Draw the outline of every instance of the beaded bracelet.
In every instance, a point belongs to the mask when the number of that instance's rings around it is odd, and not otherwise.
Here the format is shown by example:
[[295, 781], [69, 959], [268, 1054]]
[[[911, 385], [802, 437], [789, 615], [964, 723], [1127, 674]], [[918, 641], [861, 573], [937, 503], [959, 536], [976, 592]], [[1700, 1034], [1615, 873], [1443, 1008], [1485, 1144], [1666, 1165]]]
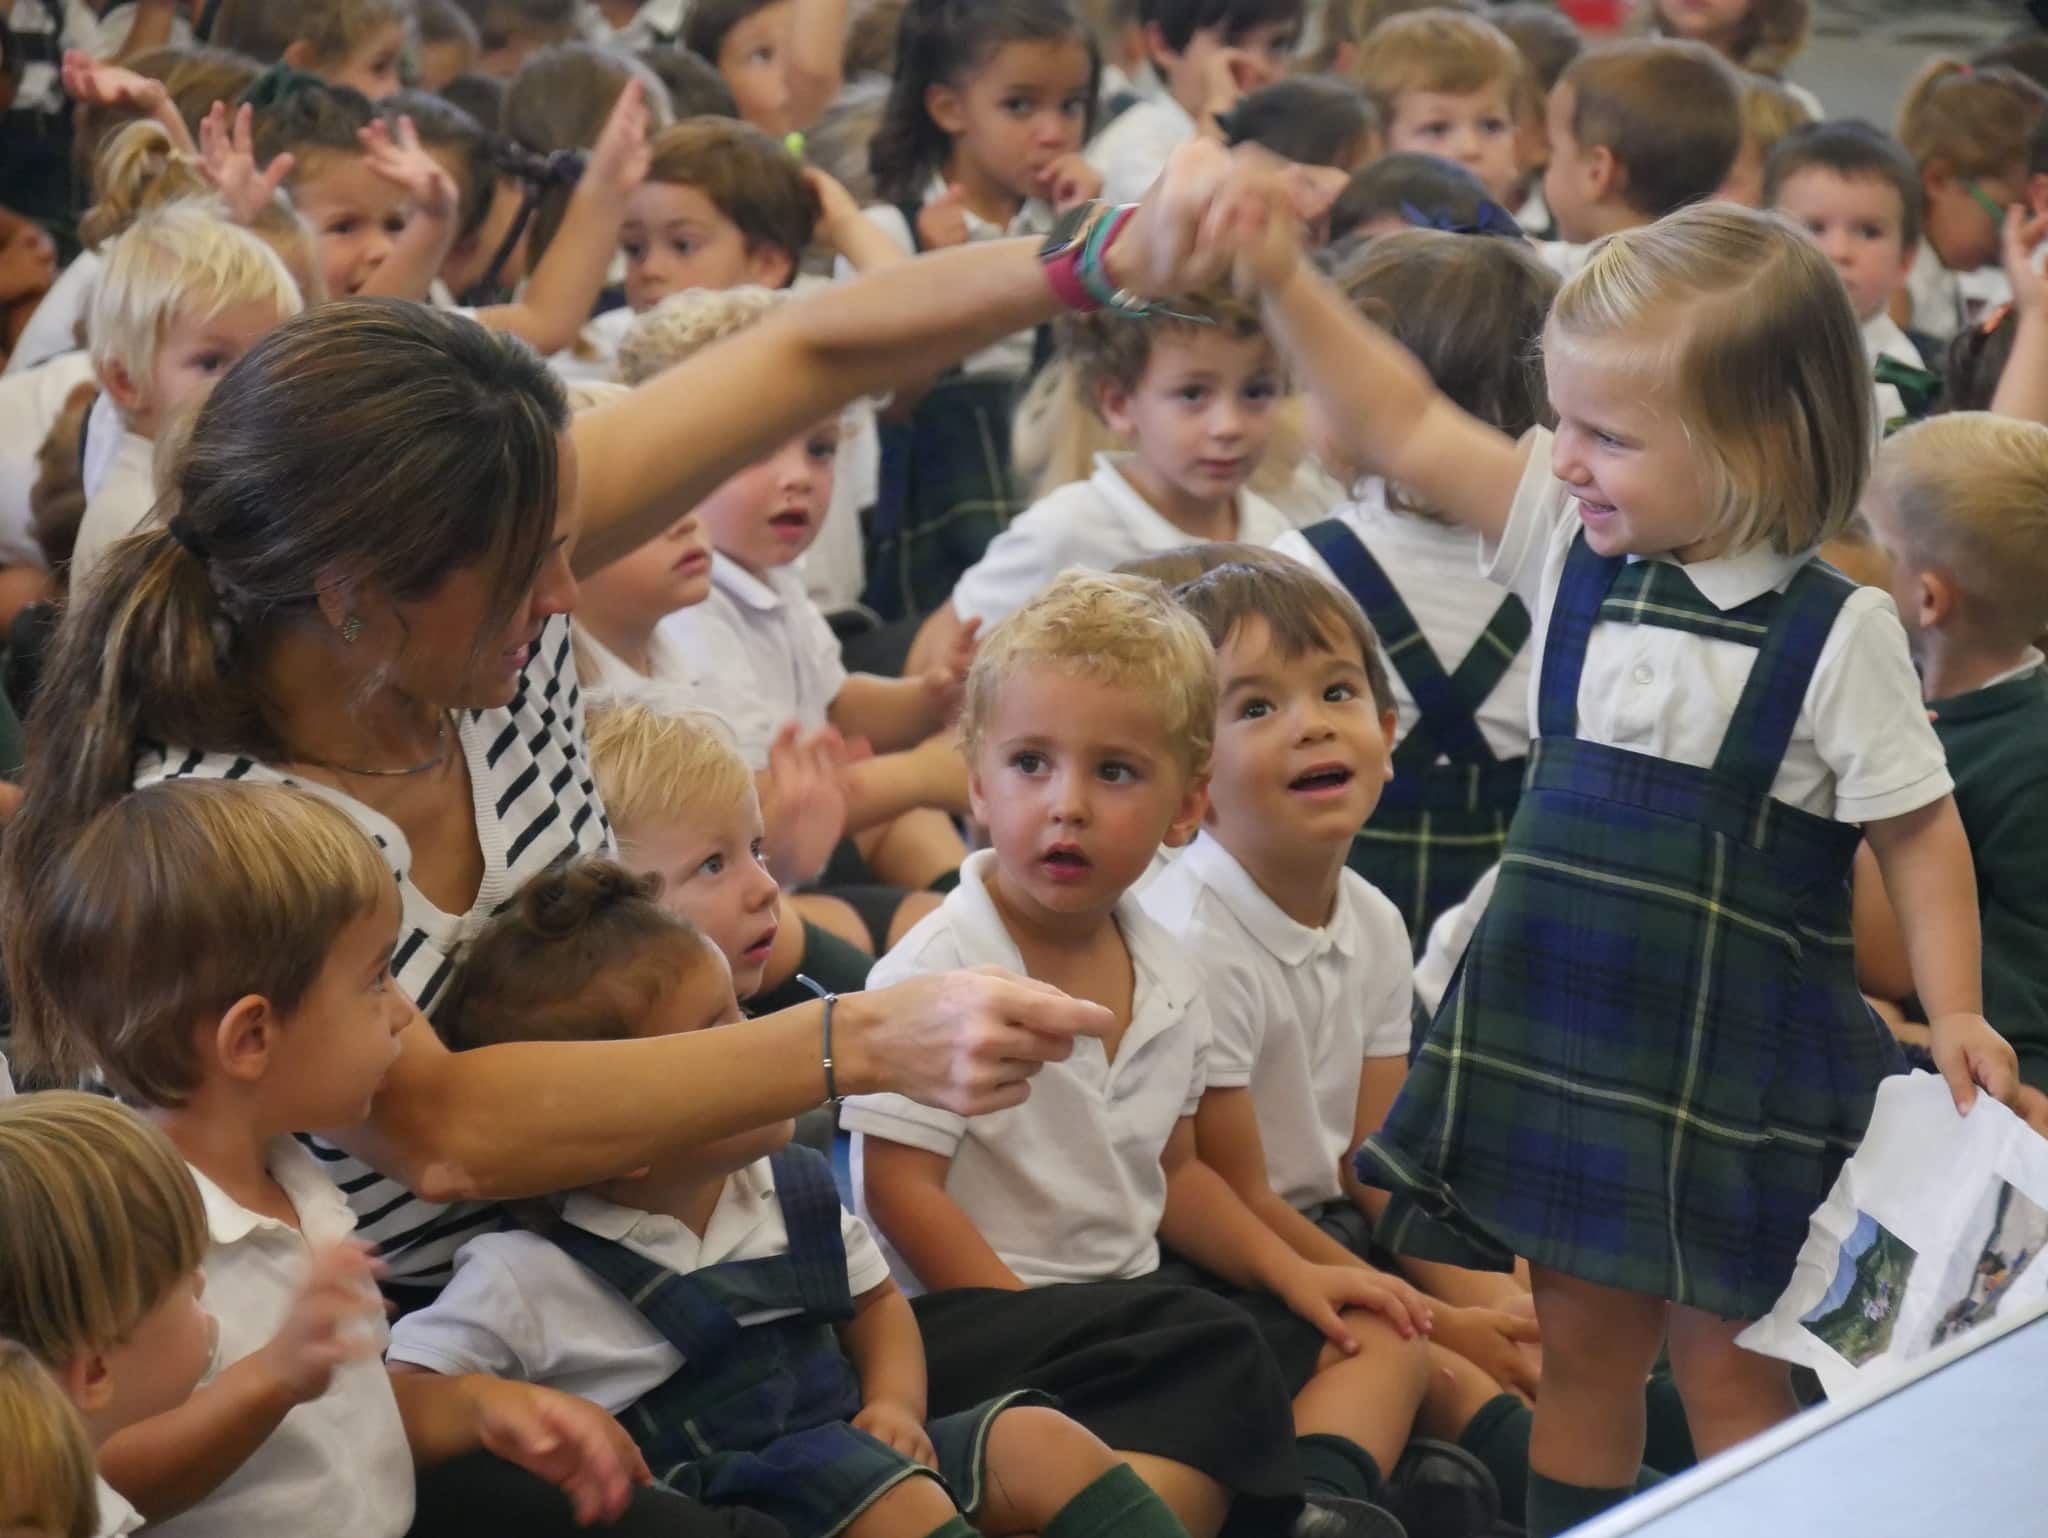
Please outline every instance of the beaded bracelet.
[[836, 1087], [832, 1034], [833, 1015], [838, 996], [806, 975], [798, 973], [795, 980], [813, 992], [822, 1002], [824, 1007], [822, 1033], [822, 1062], [825, 1091], [824, 1104], [837, 1107], [843, 1103]]

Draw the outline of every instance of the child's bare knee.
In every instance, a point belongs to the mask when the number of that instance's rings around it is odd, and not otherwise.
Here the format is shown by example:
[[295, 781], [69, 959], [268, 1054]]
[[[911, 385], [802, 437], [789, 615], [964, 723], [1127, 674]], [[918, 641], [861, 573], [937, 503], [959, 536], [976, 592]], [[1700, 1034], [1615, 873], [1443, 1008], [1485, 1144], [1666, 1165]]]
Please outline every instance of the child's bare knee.
[[882, 1494], [845, 1529], [846, 1538], [899, 1538], [906, 1534], [923, 1535], [940, 1526], [956, 1513], [957, 1509], [940, 1481], [921, 1475], [914, 1475], [902, 1480]]

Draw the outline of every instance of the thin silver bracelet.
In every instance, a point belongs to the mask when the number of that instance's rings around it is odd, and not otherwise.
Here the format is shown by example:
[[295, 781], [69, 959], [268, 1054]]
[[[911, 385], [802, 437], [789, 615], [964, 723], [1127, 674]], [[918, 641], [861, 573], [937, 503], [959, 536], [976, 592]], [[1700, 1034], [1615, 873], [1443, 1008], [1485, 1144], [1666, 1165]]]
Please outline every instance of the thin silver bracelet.
[[824, 1008], [822, 1034], [822, 1062], [825, 1091], [825, 1104], [837, 1107], [843, 1103], [836, 1087], [832, 1032], [833, 1015], [838, 995], [829, 991], [807, 975], [798, 973], [795, 980], [812, 991], [822, 1001]]

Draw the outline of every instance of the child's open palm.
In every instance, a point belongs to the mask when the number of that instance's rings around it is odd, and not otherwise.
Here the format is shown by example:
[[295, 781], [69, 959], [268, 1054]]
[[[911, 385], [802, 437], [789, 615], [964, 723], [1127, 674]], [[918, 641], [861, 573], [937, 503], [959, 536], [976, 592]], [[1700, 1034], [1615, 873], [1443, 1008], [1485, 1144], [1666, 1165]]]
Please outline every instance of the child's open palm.
[[313, 1251], [311, 1263], [279, 1331], [259, 1352], [294, 1403], [308, 1403], [326, 1392], [336, 1368], [353, 1361], [376, 1357], [381, 1351], [381, 1332], [364, 1326], [382, 1318], [382, 1303], [374, 1285], [385, 1269], [366, 1241], [349, 1240]]
[[650, 118], [641, 82], [634, 78], [622, 89], [589, 155], [584, 174], [593, 185], [621, 198], [627, 197], [642, 184], [651, 166]]
[[365, 164], [378, 177], [404, 190], [418, 213], [436, 222], [451, 222], [457, 210], [458, 194], [454, 179], [422, 145], [411, 117], [400, 116], [394, 132], [381, 118], [359, 131], [358, 138], [364, 149]]
[[909, 1408], [884, 1400], [867, 1403], [852, 1421], [852, 1425], [927, 1467], [936, 1468], [936, 1454], [922, 1421]]
[[252, 108], [244, 103], [230, 120], [226, 104], [216, 101], [200, 124], [201, 171], [225, 203], [231, 221], [247, 226], [270, 204], [296, 164], [290, 153], [277, 155], [267, 167], [258, 168], [253, 145]]
[[765, 858], [770, 870], [783, 885], [796, 885], [815, 878], [844, 834], [848, 808], [844, 774], [853, 754], [839, 731], [828, 726], [806, 735], [795, 721], [783, 725], [770, 746], [767, 768], [773, 801], [763, 808]]
[[196, 153], [187, 129], [175, 112], [168, 111], [169, 97], [163, 82], [82, 51], [69, 49], [62, 55], [61, 74], [65, 91], [75, 102], [102, 107], [123, 109], [139, 116], [156, 118], [170, 134], [174, 148], [186, 154]]
[[950, 642], [943, 661], [923, 675], [922, 682], [930, 703], [943, 721], [951, 721], [957, 714], [963, 701], [965, 682], [975, 654], [981, 622], [978, 617], [967, 620], [960, 626]]

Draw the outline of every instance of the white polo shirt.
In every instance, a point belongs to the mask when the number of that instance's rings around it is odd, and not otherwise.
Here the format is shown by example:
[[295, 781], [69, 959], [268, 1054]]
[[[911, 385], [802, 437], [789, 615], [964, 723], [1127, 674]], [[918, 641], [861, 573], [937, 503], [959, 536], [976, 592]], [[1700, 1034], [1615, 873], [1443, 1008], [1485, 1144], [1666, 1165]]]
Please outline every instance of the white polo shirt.
[[[479, 1373], [537, 1383], [579, 1396], [617, 1415], [672, 1376], [686, 1360], [626, 1298], [545, 1238], [528, 1232], [510, 1231], [476, 1237], [457, 1255], [455, 1275], [436, 1302], [394, 1324], [389, 1358], [448, 1375]], [[564, 1220], [682, 1274], [727, 1261], [759, 1259], [786, 1253], [790, 1242], [767, 1158], [728, 1177], [701, 1239], [676, 1218], [618, 1205], [581, 1192], [565, 1198]], [[849, 1287], [856, 1298], [887, 1281], [890, 1270], [864, 1223], [842, 1210]], [[799, 1311], [787, 1308], [742, 1315], [742, 1326], [771, 1322]]]
[[122, 1538], [141, 1529], [145, 1521], [131, 1503], [101, 1477], [96, 1476], [98, 1519], [96, 1538]]
[[1414, 975], [1415, 995], [1425, 1015], [1434, 1018], [1490, 900], [1499, 875], [1499, 864], [1489, 867], [1459, 904], [1442, 912], [1432, 927], [1422, 957], [1416, 962]]
[[[890, 1093], [849, 1098], [840, 1125], [853, 1133], [853, 1187], [865, 1216], [864, 1141], [869, 1134], [950, 1158], [946, 1189], [1005, 1263], [1027, 1285], [1138, 1278], [1158, 1269], [1157, 1233], [1167, 1190], [1160, 1157], [1179, 1120], [1196, 1111], [1204, 1085], [1210, 1028], [1193, 961], [1127, 892], [1114, 913], [1130, 952], [1135, 980], [1131, 1020], [1112, 1062], [1096, 1038], [1077, 1038], [1069, 1060], [1044, 1066], [1021, 1105], [970, 1120]], [[914, 976], [994, 964], [1022, 974], [1025, 966], [987, 891], [995, 852], [982, 849], [961, 865], [960, 885], [873, 967], [869, 987], [884, 987]], [[914, 1295], [925, 1289], [883, 1235], [883, 1246], [899, 1284]]]
[[[338, 1368], [325, 1395], [291, 1410], [260, 1448], [209, 1496], [187, 1511], [149, 1528], [167, 1538], [240, 1538], [259, 1533], [292, 1534], [294, 1538], [397, 1538], [408, 1530], [414, 1513], [414, 1463], [384, 1363], [373, 1356]], [[203, 1267], [206, 1306], [219, 1322], [214, 1374], [265, 1346], [283, 1325], [308, 1267], [310, 1250], [349, 1238], [357, 1224], [346, 1199], [311, 1155], [290, 1138], [279, 1138], [268, 1146], [269, 1171], [288, 1196], [300, 1220], [298, 1229], [245, 1208], [193, 1166], [210, 1236]], [[362, 1327], [373, 1332], [380, 1349], [389, 1337], [377, 1302], [368, 1297]]]
[[[1057, 489], [1028, 508], [991, 541], [980, 560], [958, 579], [951, 600], [960, 620], [980, 618], [985, 631], [1032, 598], [1064, 570], [1076, 567], [1104, 572], [1134, 558], [1183, 547], [1197, 540], [1159, 513], [1126, 478], [1121, 469], [1134, 457], [1127, 453], [1101, 453], [1089, 478]], [[1245, 489], [1238, 494], [1238, 541], [1271, 546], [1293, 525], [1266, 500]]]
[[2011, 285], [2000, 266], [1995, 263], [1973, 271], [1961, 272], [1947, 268], [1928, 241], [1922, 241], [1906, 281], [1911, 303], [1910, 323], [1914, 330], [1943, 344], [1967, 326], [1978, 323], [1987, 311], [2012, 299]]
[[1103, 177], [1102, 199], [1112, 203], [1139, 202], [1162, 170], [1174, 149], [1197, 136], [1198, 128], [1193, 118], [1168, 91], [1164, 91], [1134, 104], [1104, 127], [1084, 152], [1087, 160]]
[[[1953, 789], [1942, 748], [1926, 716], [1919, 684], [1891, 598], [1878, 588], [1857, 587], [1837, 617], [1821, 654], [1771, 794], [1775, 799], [1821, 816], [1857, 824], [1898, 816], [1931, 804]], [[1600, 623], [1593, 627], [1579, 684], [1578, 737], [1703, 768], [1713, 763], [1758, 652], [1755, 647], [1659, 625]], [[1532, 613], [1530, 713], [1534, 723], [1543, 648], [1564, 563], [1580, 526], [1570, 488], [1550, 473], [1551, 433], [1539, 427], [1531, 434], [1529, 458], [1499, 548], [1487, 550], [1487, 576], [1519, 593]], [[1724, 612], [1789, 584], [1807, 557], [1757, 548], [1683, 566], [1702, 596]]]
[[0, 377], [0, 563], [45, 566], [44, 552], [32, 532], [30, 496], [41, 474], [40, 450], [75, 389], [93, 384], [94, 370], [86, 353], [73, 350], [52, 359], [40, 367]]
[[695, 667], [671, 638], [657, 629], [650, 646], [653, 672], [642, 674], [600, 642], [587, 625], [575, 629], [574, 651], [578, 677], [590, 706], [640, 702], [659, 715], [676, 715], [690, 709], [718, 716], [731, 731], [737, 748], [755, 772], [766, 768], [768, 748], [781, 722], [768, 717], [742, 689]]
[[1302, 925], [1282, 911], [1222, 844], [1205, 831], [1145, 889], [1144, 907], [1201, 964], [1204, 995], [1214, 1023], [1207, 1082], [1214, 1088], [1250, 1085], [1270, 1187], [1292, 1206], [1304, 1210], [1342, 1197], [1339, 1167], [1353, 1146], [1361, 1071], [1367, 1058], [1405, 1058], [1410, 1043], [1412, 982], [1409, 937], [1397, 907], [1352, 870], [1343, 870], [1332, 918], [1320, 929]]
[[794, 565], [771, 568], [758, 578], [723, 554], [713, 554], [712, 591], [704, 602], [669, 615], [659, 628], [699, 674], [713, 676], [757, 703], [757, 714], [778, 726], [793, 719], [808, 729], [826, 725], [829, 708], [848, 678], [836, 637], [805, 589], [803, 578]]
[[[1454, 674], [1479, 639], [1508, 592], [1475, 569], [1483, 541], [1466, 528], [1392, 510], [1387, 506], [1384, 481], [1372, 476], [1353, 487], [1353, 499], [1332, 512], [1370, 551], [1411, 613], [1425, 641], [1447, 674]], [[1481, 705], [1475, 720], [1489, 747], [1502, 760], [1523, 757], [1529, 748], [1530, 647], [1526, 646]], [[1275, 540], [1274, 549], [1306, 565], [1339, 587], [1343, 585], [1313, 546], [1297, 531]], [[1414, 729], [1420, 714], [1405, 681], [1389, 662], [1388, 675], [1397, 710], [1397, 741]]]
[[91, 490], [76, 535], [70, 567], [70, 581], [77, 585], [91, 579], [111, 546], [148, 523], [158, 503], [154, 475], [155, 442], [123, 427], [112, 454], [94, 463], [99, 472], [97, 488]]

